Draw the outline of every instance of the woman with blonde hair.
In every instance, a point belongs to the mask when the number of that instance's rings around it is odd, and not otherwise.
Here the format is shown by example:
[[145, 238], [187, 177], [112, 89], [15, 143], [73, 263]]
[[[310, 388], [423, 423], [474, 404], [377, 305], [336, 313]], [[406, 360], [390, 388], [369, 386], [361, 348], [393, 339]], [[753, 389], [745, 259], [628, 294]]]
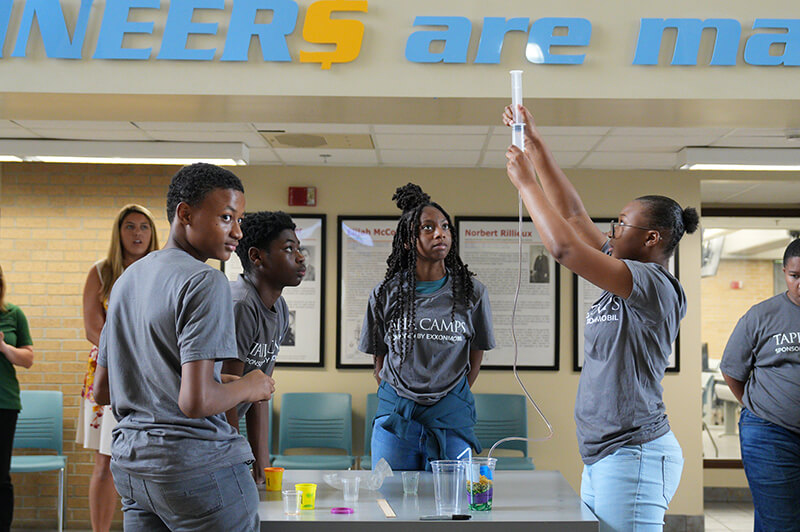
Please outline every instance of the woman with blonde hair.
[[89, 355], [87, 372], [85, 376], [76, 438], [86, 448], [95, 450], [95, 464], [90, 482], [89, 493], [90, 513], [93, 531], [109, 531], [118, 498], [109, 467], [111, 450], [111, 432], [116, 423], [109, 406], [102, 406], [95, 403], [93, 393], [94, 374], [96, 367], [100, 334], [105, 322], [109, 295], [114, 284], [126, 267], [150, 252], [158, 249], [158, 242], [153, 217], [149, 210], [137, 204], [128, 204], [120, 210], [113, 224], [111, 240], [107, 257], [93, 265], [88, 274], [83, 295], [83, 314], [86, 337], [93, 346]]

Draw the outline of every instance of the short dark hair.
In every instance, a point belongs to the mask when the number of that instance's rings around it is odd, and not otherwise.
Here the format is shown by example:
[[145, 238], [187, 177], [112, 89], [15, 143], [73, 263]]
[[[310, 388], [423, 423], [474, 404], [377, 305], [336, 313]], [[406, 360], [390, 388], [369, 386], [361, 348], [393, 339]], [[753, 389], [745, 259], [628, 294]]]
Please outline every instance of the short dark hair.
[[665, 243], [665, 253], [670, 257], [685, 233], [691, 234], [695, 232], [699, 225], [699, 215], [694, 207], [682, 208], [676, 201], [666, 196], [654, 195], [646, 195], [636, 199], [644, 204], [649, 218], [649, 225], [655, 229], [659, 230]]
[[244, 193], [244, 188], [239, 178], [230, 171], [215, 165], [206, 163], [195, 163], [183, 167], [173, 176], [167, 194], [167, 204], [166, 208], [168, 221], [172, 223], [175, 216], [177, 205], [183, 202], [193, 207], [203, 201], [208, 194], [216, 189], [232, 189]]
[[784, 253], [783, 258], [783, 266], [785, 267], [789, 259], [796, 257], [800, 257], [800, 239], [795, 239], [788, 245]]
[[261, 211], [245, 214], [241, 223], [242, 237], [237, 245], [236, 252], [240, 259], [243, 268], [246, 272], [250, 272], [252, 267], [248, 251], [252, 246], [267, 251], [272, 241], [276, 239], [281, 232], [287, 229], [296, 230], [296, 225], [287, 213], [280, 211]]

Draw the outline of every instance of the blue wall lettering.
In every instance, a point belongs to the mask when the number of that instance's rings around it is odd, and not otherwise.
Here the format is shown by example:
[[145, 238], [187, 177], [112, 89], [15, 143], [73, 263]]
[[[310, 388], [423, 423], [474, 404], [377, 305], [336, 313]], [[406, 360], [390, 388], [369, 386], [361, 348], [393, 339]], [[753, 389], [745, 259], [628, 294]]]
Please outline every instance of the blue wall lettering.
[[[428, 16], [424, 17], [415, 17], [414, 26], [446, 26], [447, 30], [434, 31], [430, 30], [423, 30], [412, 33], [408, 38], [405, 53], [406, 58], [410, 61], [420, 63], [466, 63], [467, 55], [472, 26], [470, 20], [464, 17], [441, 17]], [[430, 46], [435, 41], [444, 41], [444, 51], [437, 53], [430, 52]]]
[[[590, 21], [584, 18], [577, 18], [545, 17], [534, 22], [530, 30], [528, 44], [526, 50], [526, 57], [529, 62], [537, 64], [583, 64], [586, 54], [554, 54], [550, 52], [550, 46], [588, 46], [590, 41], [592, 28]], [[554, 29], [561, 27], [567, 28], [567, 34], [559, 36], [553, 35]]]
[[507, 19], [500, 17], [485, 17], [477, 54], [474, 63], [485, 64], [483, 63], [494, 64], [500, 63], [503, 44], [506, 33], [510, 31], [519, 31], [528, 33], [529, 18], [517, 18]]
[[[238, 0], [234, 3], [223, 55], [221, 61], [247, 61], [252, 36], [258, 36], [264, 61], [288, 62], [292, 60], [285, 37], [294, 32], [298, 15], [298, 4], [292, 0]], [[273, 10], [273, 18], [270, 24], [256, 24], [255, 20], [258, 10]]]
[[[756, 19], [752, 29], [781, 29], [787, 31], [783, 33], [774, 33], [754, 34], [747, 41], [744, 52], [744, 59], [747, 64], [769, 66], [775, 65], [800, 66], [800, 24], [800, 20], [792, 19]], [[774, 44], [784, 44], [783, 55], [770, 55], [770, 47]]]
[[104, 14], [98, 38], [97, 46], [93, 58], [98, 59], [118, 59], [145, 60], [149, 59], [151, 52], [151, 47], [135, 49], [122, 47], [123, 39], [126, 33], [152, 34], [154, 22], [128, 22], [129, 9], [140, 8], [160, 9], [160, 0], [115, 0], [106, 2]]
[[216, 49], [187, 49], [186, 44], [190, 34], [201, 34], [216, 35], [218, 23], [193, 23], [192, 18], [195, 9], [215, 9], [220, 10], [224, 9], [224, 0], [180, 0], [182, 1], [171, 1], [166, 22], [160, 50], [157, 58], [171, 60], [204, 60], [209, 61], [213, 59]]
[[12, 6], [12, 0], [0, 0], [0, 57], [2, 57], [2, 53], [9, 24]]
[[708, 19], [704, 21], [697, 19], [673, 18], [669, 19], [643, 18], [641, 21], [639, 37], [633, 63], [635, 65], [657, 65], [663, 34], [666, 28], [675, 28], [677, 33], [671, 65], [696, 66], [700, 47], [701, 37], [704, 29], [716, 29], [715, 43], [710, 65], [721, 65], [728, 66], [736, 64], [737, 54], [741, 33], [741, 24], [733, 19]]
[[[82, 0], [72, 40], [70, 38], [62, 8], [59, 0], [28, 0], [25, 5], [15, 47], [12, 53], [12, 57], [26, 57], [28, 40], [35, 15], [39, 26], [47, 57], [53, 58], [78, 59], [82, 58], [82, 49], [87, 28], [93, 0]], [[0, 7], [0, 16], [3, 11]]]

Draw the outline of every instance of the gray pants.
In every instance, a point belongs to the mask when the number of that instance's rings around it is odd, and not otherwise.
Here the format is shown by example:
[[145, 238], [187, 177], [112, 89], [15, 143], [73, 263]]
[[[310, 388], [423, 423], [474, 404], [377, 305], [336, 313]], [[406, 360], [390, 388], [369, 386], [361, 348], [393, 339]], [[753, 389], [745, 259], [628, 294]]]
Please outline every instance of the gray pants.
[[258, 514], [259, 495], [248, 466], [243, 464], [221, 469], [184, 480], [164, 482], [148, 480], [131, 475], [117, 467], [112, 460], [111, 468], [116, 488], [122, 499], [124, 531], [129, 532], [178, 531], [239, 532], [256, 532], [260, 525]]

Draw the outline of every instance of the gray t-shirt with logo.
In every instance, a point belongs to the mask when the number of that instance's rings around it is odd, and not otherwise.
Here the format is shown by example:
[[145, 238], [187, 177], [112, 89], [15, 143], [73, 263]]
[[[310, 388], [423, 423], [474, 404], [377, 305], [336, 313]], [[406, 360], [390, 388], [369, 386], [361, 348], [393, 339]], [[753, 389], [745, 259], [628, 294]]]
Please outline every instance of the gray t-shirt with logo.
[[[234, 317], [236, 325], [236, 338], [238, 358], [244, 363], [243, 375], [257, 369], [268, 375], [272, 375], [281, 343], [289, 328], [289, 309], [283, 297], [280, 295], [271, 309], [266, 307], [253, 283], [240, 273], [237, 280], [231, 283], [231, 290], [234, 306]], [[238, 409], [240, 417], [248, 410], [251, 403], [242, 403]]]
[[624, 445], [646, 443], [666, 434], [670, 429], [663, 402], [661, 381], [686, 308], [685, 294], [678, 280], [659, 264], [624, 260], [633, 277], [633, 288], [629, 297], [624, 299], [607, 291], [591, 306], [586, 316], [585, 335], [585, 357], [576, 399], [575, 416], [579, 448], [583, 462], [591, 465]]
[[800, 308], [789, 300], [785, 292], [755, 305], [739, 320], [726, 346], [720, 366], [722, 372], [737, 380], [745, 382], [743, 404], [757, 416], [800, 434]]
[[454, 320], [451, 315], [453, 304], [453, 283], [451, 275], [443, 287], [429, 294], [416, 294], [415, 336], [412, 353], [405, 355], [410, 358], [401, 363], [400, 356], [396, 351], [398, 344], [397, 339], [406, 334], [402, 328], [403, 317], [394, 314], [399, 305], [399, 276], [388, 280], [381, 305], [377, 301], [378, 286], [373, 290], [370, 296], [362, 328], [359, 347], [362, 352], [378, 355], [386, 355], [380, 377], [394, 387], [399, 396], [413, 400], [423, 405], [434, 404], [451, 390], [470, 371], [469, 354], [471, 350], [489, 350], [495, 347], [490, 303], [485, 286], [473, 277], [473, 296], [466, 311], [458, 305]]
[[[193, 361], [237, 358], [232, 307], [229, 284], [223, 273], [208, 266], [181, 250], [171, 248], [151, 253], [131, 265], [116, 282], [111, 294], [105, 325], [101, 334], [98, 363], [108, 369], [112, 410], [119, 423], [113, 431], [112, 458], [119, 467], [133, 475], [153, 480], [178, 480], [254, 460], [248, 442], [234, 431], [222, 414], [196, 419], [187, 417], [178, 406], [182, 365]], [[214, 379], [220, 382], [221, 362], [215, 362]]]

